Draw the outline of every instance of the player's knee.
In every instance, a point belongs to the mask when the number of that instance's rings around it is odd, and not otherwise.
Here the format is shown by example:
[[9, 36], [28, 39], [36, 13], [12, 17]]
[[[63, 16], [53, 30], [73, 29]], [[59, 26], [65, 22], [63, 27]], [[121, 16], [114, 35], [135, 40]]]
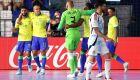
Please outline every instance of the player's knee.
[[96, 59], [92, 56], [90, 54], [87, 58], [87, 61], [90, 62], [94, 62], [95, 60]]
[[75, 54], [73, 53], [67, 53], [68, 59], [68, 60], [72, 60], [73, 59]]
[[33, 56], [37, 56], [37, 51], [35, 50], [32, 51], [33, 55]]
[[83, 55], [85, 55], [87, 51], [88, 50], [81, 49], [81, 50], [80, 54]]
[[105, 59], [111, 59], [111, 55], [112, 54], [109, 53], [105, 54]]
[[116, 54], [111, 54], [112, 57], [116, 56], [114, 55]]
[[23, 53], [19, 53], [19, 56], [23, 56]]
[[72, 53], [76, 50], [66, 50], [70, 53]]
[[44, 50], [42, 51], [41, 52], [42, 56], [46, 56], [46, 51]]
[[30, 57], [31, 56], [31, 52], [27, 51], [26, 54], [27, 57]]

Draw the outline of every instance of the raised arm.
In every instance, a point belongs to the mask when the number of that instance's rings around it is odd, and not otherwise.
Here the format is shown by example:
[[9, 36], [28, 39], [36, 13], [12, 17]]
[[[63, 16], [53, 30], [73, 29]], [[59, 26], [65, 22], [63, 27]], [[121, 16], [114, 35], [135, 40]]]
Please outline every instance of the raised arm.
[[79, 21], [75, 23], [70, 25], [66, 24], [65, 27], [66, 29], [71, 28], [75, 28], [81, 26], [84, 21], [84, 19], [80, 18], [80, 20]]
[[82, 15], [86, 15], [91, 16], [95, 11], [95, 9], [89, 10], [83, 10], [79, 9], [79, 11], [80, 11]]
[[65, 14], [63, 13], [61, 17], [60, 23], [59, 24], [57, 30], [59, 30], [63, 29], [63, 28], [65, 25]]

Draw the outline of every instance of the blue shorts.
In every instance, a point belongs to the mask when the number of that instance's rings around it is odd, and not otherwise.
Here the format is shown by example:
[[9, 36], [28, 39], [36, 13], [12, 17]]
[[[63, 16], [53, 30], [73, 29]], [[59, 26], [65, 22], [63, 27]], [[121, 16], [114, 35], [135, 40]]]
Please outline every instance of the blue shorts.
[[18, 52], [31, 51], [31, 41], [18, 41], [16, 49]]
[[83, 38], [81, 45], [82, 50], [86, 50], [87, 52], [88, 48], [88, 39], [90, 38], [86, 37], [88, 38]]
[[34, 35], [32, 42], [32, 50], [42, 50], [43, 51], [48, 49], [48, 39], [47, 38], [35, 37]]
[[115, 53], [116, 47], [113, 42], [109, 41], [107, 41], [106, 44], [110, 52], [111, 53]]

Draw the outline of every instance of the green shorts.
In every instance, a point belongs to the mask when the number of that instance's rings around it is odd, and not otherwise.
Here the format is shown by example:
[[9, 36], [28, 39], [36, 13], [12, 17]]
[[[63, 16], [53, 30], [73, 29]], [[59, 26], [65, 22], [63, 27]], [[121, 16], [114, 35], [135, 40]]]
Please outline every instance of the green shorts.
[[67, 50], [76, 50], [80, 41], [80, 33], [81, 32], [77, 31], [72, 33], [67, 33], [66, 36], [65, 42], [65, 46]]

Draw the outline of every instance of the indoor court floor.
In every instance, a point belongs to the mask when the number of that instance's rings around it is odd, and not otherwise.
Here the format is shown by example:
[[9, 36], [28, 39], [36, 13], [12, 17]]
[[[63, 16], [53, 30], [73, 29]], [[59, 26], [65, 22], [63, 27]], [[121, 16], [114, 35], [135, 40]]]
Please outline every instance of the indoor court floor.
[[[35, 73], [35, 70], [30, 73], [26, 72], [28, 71], [26, 70], [23, 71], [23, 75], [18, 75], [14, 74], [16, 73], [16, 70], [10, 70], [12, 71], [8, 70], [0, 70], [0, 80], [85, 80], [85, 76], [81, 77], [73, 78], [69, 79], [66, 77], [69, 72], [68, 70], [46, 70], [46, 74], [44, 75], [40, 75]], [[125, 73], [121, 70], [113, 70], [112, 73], [112, 80], [140, 80], [140, 70], [130, 70], [126, 73]], [[95, 78], [96, 74], [97, 74], [97, 70], [93, 70], [92, 73], [92, 80], [104, 80], [104, 78]]]

